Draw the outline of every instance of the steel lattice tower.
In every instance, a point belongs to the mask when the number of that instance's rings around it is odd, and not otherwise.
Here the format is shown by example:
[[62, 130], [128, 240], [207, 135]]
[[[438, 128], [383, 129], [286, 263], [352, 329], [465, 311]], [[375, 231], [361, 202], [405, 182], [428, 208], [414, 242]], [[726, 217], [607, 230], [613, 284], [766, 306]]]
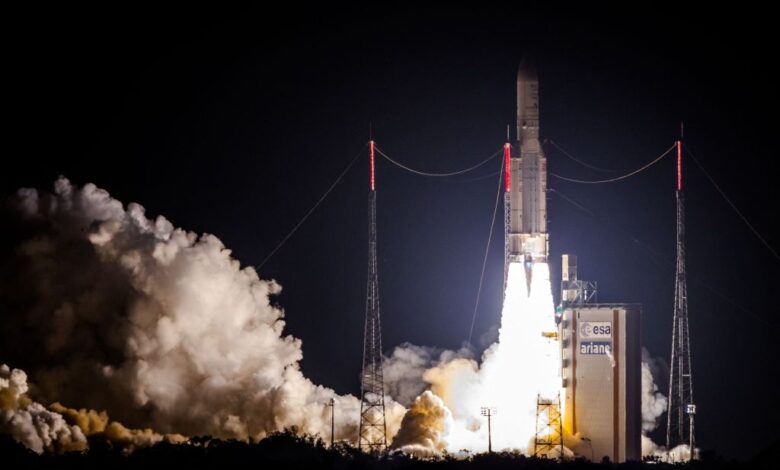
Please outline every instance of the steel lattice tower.
[[553, 399], [543, 398], [540, 393], [537, 397], [536, 422], [536, 430], [534, 444], [534, 450], [533, 457], [550, 458], [556, 457], [562, 461], [564, 456], [563, 445], [563, 434], [562, 419], [559, 393]]
[[673, 328], [671, 355], [667, 423], [666, 446], [670, 449], [684, 443], [690, 446], [692, 457], [695, 449], [694, 428], [694, 418], [696, 410], [693, 398], [693, 388], [689, 334], [687, 291], [685, 267], [684, 222], [684, 200], [682, 191], [681, 160], [681, 142], [677, 141], [677, 165], [676, 220], [677, 227], [676, 242], [676, 275]]
[[376, 221], [376, 201], [374, 159], [374, 140], [370, 141], [370, 190], [368, 200], [368, 226], [369, 230], [367, 295], [365, 317], [363, 359], [361, 378], [361, 406], [358, 444], [360, 449], [366, 452], [374, 453], [384, 450], [387, 444], [386, 439], [386, 422], [385, 415], [380, 318], [377, 265], [376, 244], [377, 240]]

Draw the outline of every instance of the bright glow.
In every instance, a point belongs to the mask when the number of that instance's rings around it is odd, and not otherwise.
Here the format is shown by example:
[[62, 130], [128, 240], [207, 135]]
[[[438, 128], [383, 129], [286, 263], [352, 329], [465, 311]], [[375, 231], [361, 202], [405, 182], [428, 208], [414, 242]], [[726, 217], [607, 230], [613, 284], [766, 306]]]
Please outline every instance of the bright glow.
[[444, 385], [445, 403], [452, 412], [453, 420], [444, 437], [449, 451], [456, 453], [462, 449], [481, 452], [487, 449], [487, 424], [484, 418], [480, 419], [481, 408], [487, 406], [496, 408], [497, 414], [491, 419], [493, 450], [518, 449], [528, 454], [533, 452], [533, 440], [536, 429], [536, 415], [537, 395], [554, 399], [561, 390], [559, 344], [555, 339], [543, 336], [543, 332], [557, 332], [547, 263], [532, 264], [530, 290], [524, 263], [513, 262], [509, 265], [506, 290], [498, 342], [485, 352], [481, 367], [475, 375], [463, 374], [456, 380], [450, 380]]
[[370, 142], [370, 185], [371, 191], [375, 191], [375, 157], [374, 148], [375, 144], [372, 139]]
[[505, 191], [508, 192], [510, 191], [510, 186], [511, 182], [510, 175], [510, 143], [505, 143], [504, 148], [504, 161], [505, 169], [504, 167], [505, 187]]
[[678, 139], [677, 144], [677, 191], [681, 191], [682, 187], [681, 162], [681, 143]]

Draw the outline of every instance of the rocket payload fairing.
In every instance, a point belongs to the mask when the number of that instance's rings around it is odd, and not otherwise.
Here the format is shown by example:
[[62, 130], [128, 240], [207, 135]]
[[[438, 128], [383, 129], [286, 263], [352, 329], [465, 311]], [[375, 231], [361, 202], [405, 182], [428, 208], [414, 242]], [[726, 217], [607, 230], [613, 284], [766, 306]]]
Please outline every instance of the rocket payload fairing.
[[520, 65], [517, 77], [517, 140], [515, 156], [509, 157], [509, 176], [506, 190], [509, 194], [509, 212], [507, 232], [507, 261], [522, 261], [528, 263], [547, 261], [549, 245], [547, 226], [546, 192], [547, 188], [547, 162], [539, 138], [539, 88], [537, 71], [532, 61], [526, 59]]

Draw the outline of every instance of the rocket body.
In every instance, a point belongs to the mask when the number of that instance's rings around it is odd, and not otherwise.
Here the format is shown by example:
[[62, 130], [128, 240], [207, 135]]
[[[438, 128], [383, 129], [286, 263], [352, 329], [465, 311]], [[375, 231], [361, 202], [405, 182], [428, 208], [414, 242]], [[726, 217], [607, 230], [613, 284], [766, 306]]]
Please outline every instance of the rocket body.
[[520, 65], [517, 78], [517, 135], [516, 150], [509, 160], [509, 224], [507, 229], [509, 261], [547, 262], [549, 244], [547, 226], [546, 192], [547, 188], [547, 162], [539, 138], [539, 93], [538, 77], [534, 64], [526, 60]]

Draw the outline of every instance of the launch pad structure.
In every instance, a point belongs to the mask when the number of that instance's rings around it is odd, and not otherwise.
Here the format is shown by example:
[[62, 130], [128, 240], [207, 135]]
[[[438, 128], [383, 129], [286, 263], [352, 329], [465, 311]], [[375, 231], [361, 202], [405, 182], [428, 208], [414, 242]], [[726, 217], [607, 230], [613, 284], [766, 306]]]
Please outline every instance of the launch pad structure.
[[[576, 256], [565, 254], [562, 259], [561, 303], [555, 312], [535, 323], [548, 347], [542, 357], [555, 360], [544, 368], [554, 368], [559, 385], [539, 387], [536, 403], [536, 424], [532, 456], [563, 459], [565, 439], [573, 438], [570, 449], [575, 456], [599, 460], [605, 456], [615, 463], [641, 459], [641, 305], [625, 303], [598, 303], [596, 283], [578, 279]], [[504, 293], [505, 299], [510, 264], [520, 264], [525, 271], [526, 295], [532, 298], [532, 286], [548, 284], [549, 238], [547, 227], [547, 159], [539, 139], [539, 81], [533, 61], [524, 60], [517, 70], [517, 145], [511, 145], [508, 134], [503, 153], [504, 203]], [[368, 271], [361, 381], [361, 402], [358, 447], [365, 452], [376, 453], [387, 449], [377, 264], [376, 193], [374, 165], [375, 144], [370, 140], [370, 164]], [[682, 180], [678, 175], [678, 258], [669, 417], [666, 443], [694, 443], [693, 420], [695, 409], [692, 396], [684, 261]], [[547, 315], [547, 311], [527, 311], [518, 315]], [[399, 164], [377, 150], [390, 161], [408, 170], [417, 172]], [[680, 166], [680, 145], [678, 141], [678, 171]], [[682, 431], [686, 423], [689, 431], [686, 437]], [[545, 277], [534, 282], [534, 275]]]
[[537, 397], [536, 420], [533, 457], [546, 458], [560, 458], [564, 455], [563, 436], [562, 409], [559, 394], [552, 398], [545, 398], [540, 393]]

